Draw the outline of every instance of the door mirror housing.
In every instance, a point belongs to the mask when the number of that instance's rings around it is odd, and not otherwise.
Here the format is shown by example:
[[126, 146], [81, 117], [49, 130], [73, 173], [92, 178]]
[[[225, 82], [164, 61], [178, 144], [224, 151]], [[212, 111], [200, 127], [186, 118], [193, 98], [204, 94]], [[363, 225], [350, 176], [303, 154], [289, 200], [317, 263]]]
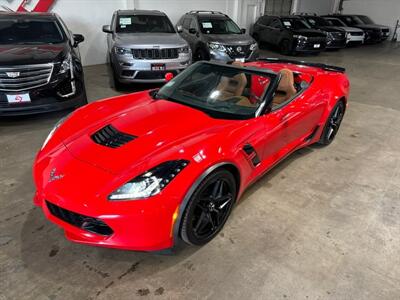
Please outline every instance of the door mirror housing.
[[245, 28], [241, 28], [241, 33], [244, 34], [246, 33], [246, 29]]
[[189, 31], [190, 34], [196, 34], [197, 32], [195, 28], [190, 28]]
[[178, 25], [176, 28], [178, 33], [179, 33], [183, 32], [183, 28], [182, 25]]
[[110, 25], [104, 25], [102, 29], [103, 32], [108, 33], [113, 33], [113, 31], [111, 29]]
[[80, 43], [84, 41], [84, 36], [80, 34], [74, 34], [73, 36], [74, 42], [73, 47], [77, 47]]

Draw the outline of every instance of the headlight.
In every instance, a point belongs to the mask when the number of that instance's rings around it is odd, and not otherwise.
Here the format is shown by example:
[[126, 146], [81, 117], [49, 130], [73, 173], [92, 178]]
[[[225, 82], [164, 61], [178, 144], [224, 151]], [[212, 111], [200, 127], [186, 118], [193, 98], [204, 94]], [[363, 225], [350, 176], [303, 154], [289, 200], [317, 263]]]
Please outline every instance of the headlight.
[[179, 48], [178, 51], [179, 55], [180, 53], [187, 54], [188, 54], [190, 49], [188, 46], [184, 46], [186, 47]]
[[60, 67], [59, 74], [63, 74], [67, 72], [72, 69], [72, 58], [71, 54], [68, 54], [68, 55], [61, 64]]
[[161, 192], [190, 162], [186, 160], [176, 160], [174, 161], [168, 161], [157, 166], [158, 167], [153, 168], [141, 175], [126, 183], [107, 197], [112, 201], [144, 199], [155, 195]]
[[292, 37], [299, 39], [297, 40], [302, 40], [306, 41], [308, 38], [306, 36], [300, 35], [295, 35]]
[[116, 54], [121, 55], [127, 55], [132, 54], [132, 53], [131, 49], [118, 47], [115, 47], [115, 50]]
[[256, 49], [258, 45], [257, 43], [254, 43], [250, 45], [250, 50], [252, 51]]
[[43, 144], [41, 148], [42, 150], [45, 147], [56, 131], [64, 122], [69, 116], [69, 114], [58, 121], [48, 135]]
[[209, 48], [212, 50], [217, 51], [226, 52], [226, 47], [224, 45], [217, 43], [216, 43], [210, 42], [212, 43], [208, 43]]

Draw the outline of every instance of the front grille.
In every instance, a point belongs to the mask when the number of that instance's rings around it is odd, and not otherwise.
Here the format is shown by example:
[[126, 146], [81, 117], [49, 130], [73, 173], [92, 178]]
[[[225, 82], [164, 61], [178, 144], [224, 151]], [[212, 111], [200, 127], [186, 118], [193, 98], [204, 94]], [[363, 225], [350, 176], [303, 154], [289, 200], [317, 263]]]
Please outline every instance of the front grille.
[[361, 36], [365, 33], [361, 32], [351, 32], [350, 34], [353, 36]]
[[15, 67], [0, 67], [0, 91], [7, 91], [16, 92], [36, 88], [48, 84], [50, 80], [52, 73], [54, 65], [50, 63], [49, 64], [27, 65]]
[[132, 49], [132, 54], [134, 59], [147, 59], [151, 60], [162, 59], [175, 59], [179, 57], [178, 48], [167, 48], [163, 49]]
[[56, 217], [67, 223], [79, 228], [83, 229], [87, 231], [102, 235], [106, 235], [107, 236], [113, 234], [113, 230], [109, 226], [99, 219], [98, 219], [73, 212], [46, 201], [47, 206], [51, 214]]
[[131, 141], [135, 139], [136, 137], [137, 136], [130, 135], [119, 131], [111, 125], [107, 125], [93, 134], [91, 137], [94, 142], [100, 145], [101, 145], [112, 148], [118, 148]]
[[326, 38], [324, 37], [307, 37], [307, 43], [322, 43], [326, 42]]
[[333, 32], [331, 33], [333, 38], [336, 39], [341, 39], [345, 38], [345, 34], [340, 32]]
[[250, 45], [225, 45], [225, 47], [229, 56], [232, 58], [239, 58], [248, 57], [251, 53], [250, 49]]

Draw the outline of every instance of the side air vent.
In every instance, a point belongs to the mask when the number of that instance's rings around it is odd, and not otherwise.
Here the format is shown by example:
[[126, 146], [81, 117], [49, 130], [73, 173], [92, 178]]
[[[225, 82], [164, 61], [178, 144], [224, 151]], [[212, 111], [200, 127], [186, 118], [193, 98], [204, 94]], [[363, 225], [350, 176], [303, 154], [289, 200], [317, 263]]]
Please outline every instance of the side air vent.
[[258, 166], [260, 163], [261, 162], [259, 157], [257, 153], [251, 144], [247, 144], [243, 146], [243, 150], [246, 154], [249, 160], [250, 160], [254, 167]]
[[94, 142], [100, 145], [101, 145], [112, 148], [118, 148], [131, 141], [135, 139], [136, 137], [137, 136], [130, 135], [119, 131], [111, 125], [107, 125], [93, 134], [91, 137]]

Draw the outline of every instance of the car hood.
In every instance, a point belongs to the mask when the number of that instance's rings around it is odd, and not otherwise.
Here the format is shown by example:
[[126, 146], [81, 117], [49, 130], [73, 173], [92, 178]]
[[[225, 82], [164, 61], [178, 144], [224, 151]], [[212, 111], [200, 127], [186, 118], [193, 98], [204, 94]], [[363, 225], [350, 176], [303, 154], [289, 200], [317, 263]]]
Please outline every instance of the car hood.
[[349, 27], [343, 26], [345, 27], [339, 27], [345, 30], [347, 32], [363, 32], [363, 30], [359, 28], [353, 27]]
[[152, 48], [155, 46], [166, 48], [182, 47], [187, 45], [187, 42], [176, 33], [120, 33], [115, 35], [115, 44], [120, 47], [137, 48], [141, 48], [148, 47]]
[[[186, 106], [165, 100], [154, 100], [145, 92], [129, 95], [115, 100], [102, 101], [91, 107], [85, 108], [73, 114], [62, 127], [61, 139], [72, 155], [81, 160], [114, 174], [118, 174], [139, 166], [147, 166], [153, 159], [158, 160], [165, 156], [165, 160], [182, 158], [177, 155], [190, 145], [199, 144], [212, 136], [220, 134], [227, 128], [236, 122], [234, 121], [215, 119], [200, 111]], [[107, 125], [111, 125], [122, 133], [133, 135], [135, 139], [118, 148], [112, 148], [96, 144], [91, 136]]]
[[4, 66], [5, 65], [14, 66], [12, 65], [34, 64], [47, 63], [52, 62], [56, 60], [60, 60], [65, 57], [67, 52], [68, 52], [68, 48], [66, 44], [54, 45], [0, 45], [0, 65]]
[[221, 44], [238, 45], [248, 45], [254, 43], [255, 43], [255, 41], [250, 35], [246, 34], [207, 34], [209, 35], [204, 35], [204, 36], [208, 42], [216, 42]]
[[302, 29], [300, 30], [293, 30], [291, 31], [295, 34], [302, 35], [309, 37], [326, 37], [326, 34], [323, 32], [319, 30], [313, 29]]
[[375, 30], [379, 29], [378, 30], [382, 28], [378, 25], [373, 24], [375, 25], [364, 24], [359, 24], [361, 25], [356, 25], [357, 28], [366, 29]]

